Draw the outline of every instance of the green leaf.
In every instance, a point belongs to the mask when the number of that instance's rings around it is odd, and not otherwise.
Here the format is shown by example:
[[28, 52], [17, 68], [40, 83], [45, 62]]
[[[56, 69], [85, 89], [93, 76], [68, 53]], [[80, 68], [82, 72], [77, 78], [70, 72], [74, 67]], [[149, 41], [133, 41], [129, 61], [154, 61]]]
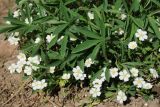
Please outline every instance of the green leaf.
[[107, 83], [108, 82], [110, 82], [110, 73], [108, 68], [106, 67], [105, 75]]
[[127, 3], [128, 1], [129, 0], [125, 1], [127, 0], [122, 0], [124, 6], [126, 11], [128, 12], [129, 11]]
[[2, 33], [7, 32], [16, 28], [18, 26], [8, 25], [0, 25], [0, 33]]
[[13, 24], [21, 25], [25, 25], [27, 24], [23, 22], [25, 21], [21, 21], [15, 18], [9, 17], [5, 17], [4, 19], [11, 22]]
[[121, 9], [122, 0], [116, 0], [115, 5], [115, 9], [118, 10], [119, 10], [120, 7]]
[[64, 21], [59, 21], [55, 19], [51, 19], [51, 20], [46, 21], [46, 23], [51, 24], [58, 25], [62, 24], [66, 24], [68, 22]]
[[63, 58], [64, 58], [64, 55], [65, 57], [67, 47], [68, 37], [69, 36], [65, 35], [62, 41], [62, 44], [60, 49], [60, 53]]
[[105, 93], [105, 97], [108, 98], [109, 98], [115, 95], [115, 92], [106, 91], [108, 92]]
[[151, 0], [153, 3], [159, 7], [160, 7], [160, 2], [156, 0]]
[[85, 29], [87, 28], [76, 27], [75, 31], [76, 29], [76, 31], [81, 33], [86, 37], [97, 39], [101, 38], [100, 37], [98, 34], [92, 31]]
[[67, 5], [77, 1], [78, 0], [67, 0], [65, 3], [65, 5]]
[[131, 12], [133, 10], [135, 12], [139, 10], [140, 5], [140, 1], [138, 0], [132, 0], [133, 4], [132, 2], [131, 8]]
[[45, 53], [44, 52], [42, 48], [41, 51], [41, 56], [42, 60], [46, 63], [48, 62], [47, 54]]
[[91, 80], [92, 81], [93, 81], [97, 78], [102, 74], [102, 70], [100, 70], [98, 71], [92, 75]]
[[83, 71], [84, 71], [84, 59], [82, 59], [82, 60], [78, 62], [78, 64]]
[[56, 27], [54, 26], [50, 28], [48, 28], [46, 32], [49, 33], [53, 32], [54, 34], [58, 34], [62, 32], [68, 25], [69, 24], [61, 24], [63, 25], [59, 25]]
[[57, 52], [53, 51], [48, 51], [50, 52], [47, 52], [49, 59], [61, 59], [61, 55]]
[[129, 39], [130, 42], [133, 38], [137, 29], [136, 25], [133, 23], [132, 24], [131, 31]]
[[48, 45], [47, 48], [48, 49], [49, 49], [56, 44], [58, 37], [59, 36], [55, 36]]
[[22, 27], [22, 31], [23, 29], [25, 34], [26, 34], [30, 32], [34, 32], [33, 31], [38, 29], [39, 26], [37, 25], [29, 25]]
[[33, 56], [39, 51], [41, 44], [35, 44], [33, 48], [32, 49], [32, 54]]
[[156, 23], [156, 20], [154, 18], [150, 17], [149, 16], [149, 21], [150, 25], [153, 29], [158, 39], [160, 39], [160, 32], [158, 28], [159, 28]]
[[91, 54], [89, 56], [93, 61], [96, 57], [100, 49], [100, 44], [98, 44], [93, 50]]
[[103, 8], [105, 12], [106, 11], [108, 6], [108, 0], [104, 0]]
[[72, 50], [72, 53], [76, 53], [87, 49], [90, 48], [100, 42], [99, 40], [86, 40], [86, 41], [82, 43]]
[[34, 24], [42, 24], [46, 22], [51, 20], [53, 18], [51, 17], [47, 17], [49, 16], [45, 17], [47, 16], [43, 17], [37, 19], [32, 22]]
[[143, 19], [131, 17], [131, 18], [135, 24], [139, 27], [143, 29], [144, 27], [144, 23]]
[[68, 12], [68, 9], [61, 1], [60, 6], [60, 15], [64, 17], [62, 18], [65, 19], [67, 21], [71, 20], [70, 19]]
[[126, 62], [121, 64], [132, 66], [143, 66], [141, 65], [151, 64], [153, 62], [146, 61], [144, 62]]

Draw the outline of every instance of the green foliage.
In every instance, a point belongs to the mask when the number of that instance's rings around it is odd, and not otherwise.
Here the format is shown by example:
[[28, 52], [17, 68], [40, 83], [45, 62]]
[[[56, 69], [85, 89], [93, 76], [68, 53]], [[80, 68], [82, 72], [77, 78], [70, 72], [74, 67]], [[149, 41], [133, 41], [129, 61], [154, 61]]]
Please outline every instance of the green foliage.
[[[157, 69], [160, 64], [160, 57], [158, 52], [160, 36], [160, 23], [159, 12], [160, 4], [159, 0], [95, 0], [16, 0], [17, 5], [18, 3], [19, 16], [15, 18], [13, 13], [4, 18], [11, 23], [0, 26], [0, 34], [5, 32], [8, 36], [12, 33], [19, 32], [20, 44], [20, 48], [28, 57], [36, 55], [40, 56], [42, 60], [38, 66], [40, 69], [32, 74], [34, 79], [41, 79], [45, 78], [48, 82], [49, 86], [47, 90], [51, 90], [52, 86], [64, 86], [72, 84], [78, 84], [83, 82], [76, 83], [74, 78], [71, 77], [68, 81], [60, 79], [65, 72], [73, 74], [72, 69], [79, 65], [87, 76], [85, 80], [87, 85], [92, 85], [92, 83], [96, 78], [100, 78], [100, 76], [103, 71], [102, 69], [106, 68], [105, 73], [105, 78], [104, 87], [101, 89], [106, 98], [115, 97], [115, 93], [119, 90], [125, 91], [127, 95], [134, 96], [137, 94], [146, 95], [147, 99], [151, 93], [150, 90], [145, 91], [142, 89], [138, 89], [133, 84], [134, 77], [131, 77], [128, 82], [124, 83], [116, 78], [112, 78], [109, 68], [116, 67], [120, 70], [126, 69], [128, 70], [134, 67], [140, 70], [139, 76], [144, 78], [147, 82], [152, 82], [149, 70], [151, 68]], [[135, 35], [138, 29], [141, 29], [147, 32], [148, 39], [144, 41], [139, 40]], [[134, 40], [138, 45], [137, 49], [132, 50], [128, 48], [128, 44]], [[85, 67], [85, 61], [90, 57], [94, 62], [91, 67]], [[50, 66], [56, 66], [56, 70], [54, 74], [49, 74], [48, 70]], [[54, 36], [48, 44], [46, 36], [51, 34]], [[37, 44], [34, 41], [40, 36], [41, 41]], [[124, 20], [122, 14], [125, 15]], [[91, 75], [91, 79], [87, 77]], [[124, 33], [120, 34], [122, 30]], [[89, 16], [89, 12], [92, 16]]]

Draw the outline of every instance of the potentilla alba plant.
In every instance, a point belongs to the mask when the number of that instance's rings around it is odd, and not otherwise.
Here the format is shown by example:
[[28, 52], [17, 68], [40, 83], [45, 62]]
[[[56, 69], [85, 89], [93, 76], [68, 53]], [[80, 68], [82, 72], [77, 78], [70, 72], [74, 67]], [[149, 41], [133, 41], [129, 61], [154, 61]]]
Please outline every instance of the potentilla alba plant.
[[9, 66], [8, 69], [12, 74], [17, 73], [24, 73], [25, 78], [32, 77], [32, 82], [31, 86], [33, 90], [43, 90], [48, 92], [46, 93], [51, 93], [54, 89], [63, 87], [74, 86], [81, 88], [84, 86], [90, 87], [89, 91], [91, 98], [97, 99], [108, 98], [115, 99], [119, 103], [127, 102], [130, 96], [145, 96], [145, 98], [151, 99], [155, 95], [152, 91], [152, 87], [159, 82], [160, 68], [159, 56], [160, 42], [160, 34], [159, 30], [160, 26], [160, 18], [158, 14], [160, 0], [118, 0], [50, 0], [16, 0], [18, 7], [15, 11], [9, 11], [8, 16], [5, 17], [6, 23], [0, 27], [0, 33], [6, 33], [6, 38], [10, 44], [19, 46], [20, 52], [17, 57], [17, 61]]

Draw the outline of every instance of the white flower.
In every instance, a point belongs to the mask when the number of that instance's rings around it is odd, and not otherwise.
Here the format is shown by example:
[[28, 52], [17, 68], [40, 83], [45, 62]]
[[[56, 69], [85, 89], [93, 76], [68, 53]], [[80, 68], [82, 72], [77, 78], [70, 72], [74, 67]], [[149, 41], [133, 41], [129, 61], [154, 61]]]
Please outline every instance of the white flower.
[[120, 17], [121, 20], [124, 20], [128, 17], [124, 14], [121, 14]]
[[35, 71], [39, 69], [40, 68], [34, 65], [31, 65], [32, 69]]
[[62, 79], [68, 80], [69, 78], [70, 80], [70, 73], [64, 73], [62, 77]]
[[127, 97], [124, 92], [120, 90], [118, 93], [117, 97], [117, 101], [121, 104], [123, 104], [123, 102], [127, 100]]
[[20, 36], [19, 35], [19, 32], [15, 32], [14, 35], [16, 37]]
[[29, 64], [33, 63], [38, 65], [39, 63], [40, 65], [41, 58], [37, 55], [33, 57], [30, 57], [28, 58]]
[[41, 58], [37, 55], [33, 57], [29, 57], [27, 63], [27, 65], [31, 66], [33, 70], [36, 70], [40, 67], [38, 67], [33, 64], [39, 65], [41, 60]]
[[32, 68], [29, 66], [25, 66], [24, 71], [25, 74], [27, 75], [31, 75], [32, 71]]
[[[105, 74], [105, 70], [104, 72], [102, 72], [100, 81], [101, 80], [103, 83], [106, 79]], [[104, 68], [103, 67], [103, 69], [104, 69]]]
[[128, 46], [129, 49], [133, 49], [137, 48], [137, 43], [134, 41], [133, 41], [129, 43]]
[[109, 69], [110, 73], [110, 75], [113, 79], [114, 78], [118, 76], [118, 68], [114, 67], [115, 68], [111, 68]]
[[96, 79], [92, 82], [93, 86], [93, 87], [98, 88], [100, 88], [102, 86], [102, 82], [104, 82], [99, 79]]
[[32, 82], [32, 86], [33, 90], [41, 90], [46, 87], [47, 87], [47, 82], [46, 84], [45, 79], [43, 79], [40, 81], [35, 80]]
[[146, 81], [143, 85], [143, 89], [151, 89], [153, 85], [150, 83], [146, 83]]
[[149, 69], [151, 74], [152, 74], [154, 78], [158, 78], [159, 76], [156, 70], [152, 68]]
[[149, 42], [152, 42], [153, 40], [153, 38], [151, 38], [150, 37]]
[[55, 38], [55, 35], [50, 34], [52, 35], [47, 35], [46, 37], [47, 43], [50, 43], [53, 38]]
[[91, 75], [88, 75], [89, 80], [91, 77]]
[[124, 30], [120, 28], [119, 27], [118, 33], [119, 35], [123, 35], [124, 34]]
[[55, 66], [51, 67], [50, 66], [49, 72], [53, 74], [55, 71]]
[[29, 3], [29, 7], [32, 7], [34, 5], [31, 3]]
[[139, 38], [140, 41], [145, 41], [143, 40], [148, 39], [147, 32], [142, 30], [143, 29], [138, 29], [136, 33], [135, 34], [136, 37]]
[[41, 82], [39, 81], [34, 80], [32, 83], [32, 86], [33, 90], [38, 90], [40, 87]]
[[38, 11], [37, 15], [39, 16], [40, 14]]
[[57, 41], [58, 42], [60, 42], [64, 37], [65, 36], [61, 36]]
[[148, 103], [145, 103], [144, 106], [147, 107], [148, 107]]
[[158, 52], [160, 52], [160, 48], [159, 47]]
[[40, 43], [41, 39], [40, 37], [37, 37], [35, 41], [36, 44]]
[[47, 84], [44, 78], [43, 80], [42, 78], [41, 83], [41, 89], [45, 88], [46, 86], [47, 88]]
[[93, 63], [94, 65], [94, 63], [91, 58], [88, 58], [85, 62], [85, 66], [88, 67], [90, 67]]
[[132, 76], [137, 77], [139, 72], [139, 70], [135, 68], [131, 68], [130, 71], [132, 75]]
[[16, 69], [17, 69], [17, 65], [15, 64], [11, 64], [8, 68], [8, 69], [10, 72], [11, 73], [15, 73]]
[[97, 97], [101, 95], [100, 89], [98, 88], [91, 88], [89, 92], [92, 96], [93, 97]]
[[78, 38], [70, 37], [70, 41], [76, 41], [77, 39]]
[[23, 66], [27, 63], [26, 60], [21, 59], [21, 61], [20, 59], [17, 63], [17, 66], [23, 68]]
[[124, 81], [125, 82], [129, 81], [130, 75], [128, 71], [126, 70], [122, 70], [124, 71], [119, 72], [119, 79]]
[[16, 71], [17, 73], [21, 73], [22, 71], [23, 66], [21, 66], [15, 65], [17, 66]]
[[20, 10], [16, 10], [13, 14], [14, 19], [15, 18], [19, 16], [20, 14]]
[[17, 73], [21, 73], [23, 69], [23, 67], [26, 63], [26, 61], [22, 59], [23, 60], [19, 60], [16, 64], [17, 68], [16, 66], [16, 71]]
[[10, 36], [8, 39], [9, 43], [12, 45], [18, 45], [18, 43], [20, 39], [18, 38], [13, 37], [15, 36]]
[[6, 24], [11, 24], [11, 22], [10, 21], [6, 21]]
[[94, 14], [92, 12], [88, 12], [87, 14], [90, 20], [94, 19]]
[[133, 84], [139, 88], [142, 88], [145, 83], [144, 79], [142, 77], [138, 77], [134, 79], [136, 80], [133, 81]]
[[25, 20], [25, 23], [28, 24], [32, 23], [33, 19], [34, 18], [30, 17], [30, 21], [27, 17]]
[[22, 61], [26, 61], [26, 55], [23, 53], [19, 53], [19, 55], [17, 55], [18, 60]]
[[84, 80], [86, 76], [86, 74], [82, 74], [81, 78], [80, 79], [80, 80]]
[[73, 68], [72, 72], [73, 70], [73, 74], [76, 80], [84, 80], [84, 79], [86, 76], [86, 74], [83, 74], [83, 72], [79, 66], [76, 66], [76, 68]]

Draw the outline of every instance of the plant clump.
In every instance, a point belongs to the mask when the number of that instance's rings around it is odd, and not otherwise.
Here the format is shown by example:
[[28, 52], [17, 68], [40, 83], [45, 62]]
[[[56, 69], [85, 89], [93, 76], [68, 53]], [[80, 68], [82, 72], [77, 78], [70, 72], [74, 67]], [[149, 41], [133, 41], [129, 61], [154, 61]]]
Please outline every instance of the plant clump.
[[78, 85], [79, 87], [90, 87], [89, 94], [90, 92], [92, 98], [114, 98], [121, 104], [130, 98], [128, 97], [140, 95], [146, 99], [150, 99], [154, 97], [154, 94], [151, 89], [155, 84], [159, 82], [160, 66], [160, 57], [159, 53], [160, 47], [160, 21], [159, 12], [160, 4], [159, 0], [98, 0], [23, 0], [15, 0], [18, 6], [15, 12], [10, 11], [7, 17], [5, 17], [6, 22], [7, 23], [0, 27], [0, 33], [5, 32], [11, 45], [19, 45], [21, 52], [17, 57], [18, 61], [17, 63], [11, 65], [8, 69], [11, 73], [21, 73], [23, 70], [25, 78], [26, 77], [32, 76], [33, 80], [32, 85], [33, 90], [40, 90], [44, 89], [45, 91], [50, 92], [58, 87], [64, 87]]

